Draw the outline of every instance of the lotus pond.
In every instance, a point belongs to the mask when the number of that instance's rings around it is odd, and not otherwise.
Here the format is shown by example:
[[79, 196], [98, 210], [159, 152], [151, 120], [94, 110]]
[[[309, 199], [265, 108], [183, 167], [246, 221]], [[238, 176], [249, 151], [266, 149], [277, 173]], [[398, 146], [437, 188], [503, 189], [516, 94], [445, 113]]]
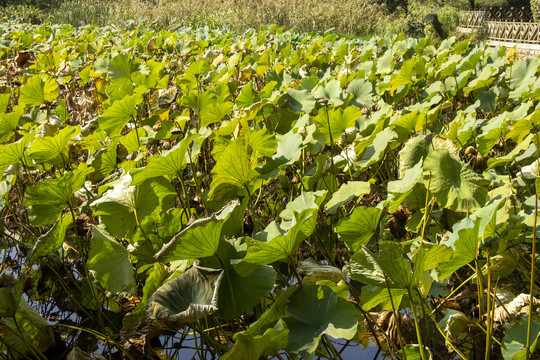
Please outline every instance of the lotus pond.
[[537, 239], [539, 175], [540, 84], [538, 59], [519, 60], [515, 49], [492, 48], [468, 39], [411, 39], [400, 36], [362, 40], [340, 38], [335, 32], [301, 34], [274, 27], [240, 34], [204, 29], [151, 30], [25, 24], [4, 18], [0, 28], [0, 358], [13, 359], [306, 359], [388, 358], [401, 359], [536, 359], [540, 326]]

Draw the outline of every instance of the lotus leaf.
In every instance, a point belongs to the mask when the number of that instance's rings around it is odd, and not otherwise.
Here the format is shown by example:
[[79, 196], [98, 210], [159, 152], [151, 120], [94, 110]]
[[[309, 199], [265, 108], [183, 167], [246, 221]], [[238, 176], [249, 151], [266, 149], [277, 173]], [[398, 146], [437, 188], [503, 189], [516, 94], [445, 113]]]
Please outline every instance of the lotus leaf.
[[154, 318], [165, 320], [170, 326], [175, 327], [192, 323], [218, 310], [218, 292], [223, 276], [224, 271], [194, 266], [178, 277], [166, 283], [157, 289], [149, 300], [147, 308], [148, 315]]

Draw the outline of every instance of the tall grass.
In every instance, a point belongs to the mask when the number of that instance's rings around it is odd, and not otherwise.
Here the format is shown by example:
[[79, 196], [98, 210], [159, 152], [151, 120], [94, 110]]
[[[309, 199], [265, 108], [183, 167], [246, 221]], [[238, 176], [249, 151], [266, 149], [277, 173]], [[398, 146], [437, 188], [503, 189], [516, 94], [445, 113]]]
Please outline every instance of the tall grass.
[[202, 0], [118, 0], [89, 2], [84, 0], [68, 0], [59, 4], [52, 14], [55, 22], [67, 23], [75, 25], [92, 24], [104, 25], [125, 23], [127, 21], [133, 21], [137, 24], [154, 25], [160, 28], [170, 28], [184, 26], [198, 27], [207, 25], [237, 31], [243, 31], [249, 28], [257, 29], [270, 24], [275, 24], [302, 32], [321, 31], [332, 28], [341, 33], [351, 35], [382, 34], [386, 32], [389, 23], [395, 20], [396, 16], [388, 14], [385, 7], [366, 0]]

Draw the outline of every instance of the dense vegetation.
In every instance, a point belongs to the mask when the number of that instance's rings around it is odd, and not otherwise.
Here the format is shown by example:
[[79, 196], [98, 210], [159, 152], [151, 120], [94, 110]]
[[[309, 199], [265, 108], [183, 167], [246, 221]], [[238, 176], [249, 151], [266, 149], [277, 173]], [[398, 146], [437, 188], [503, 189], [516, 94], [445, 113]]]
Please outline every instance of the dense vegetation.
[[443, 29], [441, 37], [446, 37], [454, 33], [459, 21], [459, 10], [484, 8], [489, 6], [520, 7], [529, 5], [529, 0], [380, 0], [376, 1], [360, 0], [331, 0], [327, 1], [309, 0], [222, 0], [218, 1], [204, 0], [122, 0], [100, 1], [74, 0], [3, 0], [9, 11], [19, 10], [27, 22], [39, 23], [49, 21], [77, 26], [87, 24], [131, 27], [142, 24], [160, 29], [176, 29], [183, 26], [220, 28], [241, 32], [251, 29], [261, 29], [265, 26], [273, 24], [301, 32], [324, 31], [333, 27], [337, 33], [358, 36], [395, 34], [401, 32], [414, 37], [424, 37], [431, 29], [429, 22], [423, 22], [427, 14], [437, 14]]
[[536, 242], [540, 100], [539, 60], [518, 60], [514, 49], [496, 49], [451, 37], [436, 45], [431, 38], [414, 39], [397, 36], [364, 40], [342, 38], [331, 32], [302, 34], [274, 27], [241, 35], [207, 29], [167, 31], [23, 24], [7, 20], [0, 25], [0, 241], [0, 350], [6, 358], [88, 358], [91, 354], [114, 358], [198, 358], [255, 359], [259, 357], [340, 359], [342, 351], [375, 342], [387, 357], [433, 359], [521, 359], [534, 357], [540, 331], [538, 289]]

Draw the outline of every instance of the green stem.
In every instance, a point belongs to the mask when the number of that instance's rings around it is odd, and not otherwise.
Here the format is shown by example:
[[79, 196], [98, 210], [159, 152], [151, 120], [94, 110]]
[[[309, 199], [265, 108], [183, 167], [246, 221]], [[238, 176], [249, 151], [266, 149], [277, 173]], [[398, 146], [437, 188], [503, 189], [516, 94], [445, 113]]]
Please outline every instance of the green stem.
[[291, 267], [297, 279], [300, 286], [302, 286], [303, 285], [302, 280], [298, 272], [297, 271], [296, 266], [296, 262], [293, 256], [291, 255], [289, 255], [289, 258], [291, 263]]
[[397, 323], [397, 329], [400, 345], [400, 346], [404, 360], [408, 360], [407, 359], [406, 353], [404, 347], [405, 343], [403, 339], [403, 337], [401, 333], [401, 319], [399, 313], [396, 309], [394, 304], [393, 299], [387, 278], [386, 274], [384, 274], [385, 281], [393, 313]]
[[417, 314], [415, 305], [413, 300], [412, 293], [410, 287], [407, 288], [407, 289], [412, 311], [413, 313], [414, 318], [414, 322], [416, 333], [418, 339], [418, 343], [420, 348], [420, 352], [422, 360], [426, 360], [422, 339], [420, 331], [418, 315]]
[[[534, 212], [533, 233], [531, 256], [530, 286], [529, 299], [530, 304], [529, 309], [527, 329], [526, 350], [526, 359], [529, 360], [530, 356], [530, 348], [532, 337], [533, 302], [534, 288], [535, 274], [536, 252], [536, 233], [537, 229], [538, 207], [538, 194], [535, 188], [535, 208]], [[540, 141], [538, 131], [536, 133], [537, 149], [540, 149]], [[540, 164], [540, 155], [537, 150], [537, 160]], [[537, 171], [537, 176], [540, 175], [540, 166]]]
[[150, 241], [150, 240], [142, 227], [141, 223], [140, 222], [138, 216], [137, 211], [138, 210], [134, 209], [134, 214], [137, 225], [139, 228], [142, 234], [146, 241]]
[[188, 214], [188, 218], [191, 218], [191, 208], [190, 199], [186, 191], [186, 189], [183, 178], [179, 175], [178, 180], [179, 178], [180, 182], [184, 196], [186, 200], [186, 205], [185, 210], [186, 209]]
[[23, 341], [28, 348], [34, 355], [35, 356], [40, 359], [47, 360], [47, 359], [39, 350], [35, 348], [33, 344], [29, 343], [27, 338], [21, 329], [15, 315], [14, 314], [13, 319], [13, 320], [17, 329], [19, 338]]
[[[98, 309], [97, 313], [98, 321], [100, 325], [103, 332], [105, 332], [105, 325], [103, 321], [100, 309], [101, 308], [95, 287], [89, 272], [85, 257], [87, 256], [84, 250], [83, 244], [76, 232], [76, 227], [75, 229], [75, 237], [77, 241], [81, 258], [81, 260], [85, 276], [88, 282], [96, 308]], [[75, 213], [73, 208], [69, 202], [68, 203], [69, 207], [73, 221], [74, 226], [76, 226], [75, 220]]]
[[489, 248], [487, 251], [487, 273], [488, 277], [487, 286], [487, 290], [486, 313], [486, 338], [485, 355], [485, 359], [489, 359], [490, 355], [492, 334], [492, 321], [491, 302], [490, 298], [491, 294], [491, 276], [490, 263]]
[[429, 210], [428, 205], [429, 207], [428, 201], [429, 203], [429, 193], [431, 181], [431, 172], [430, 170], [429, 177], [427, 191], [426, 196], [425, 207], [425, 211], [424, 215], [423, 224], [421, 232], [420, 244], [420, 248], [422, 248], [425, 233], [425, 229], [427, 224], [427, 219]]
[[232, 302], [233, 308], [235, 315], [237, 312], [237, 308], [236, 301], [234, 297], [234, 292], [231, 279], [230, 280], [230, 275], [228, 271], [228, 269], [222, 259], [217, 255], [215, 255], [218, 260], [219, 261], [227, 279], [228, 284]]

